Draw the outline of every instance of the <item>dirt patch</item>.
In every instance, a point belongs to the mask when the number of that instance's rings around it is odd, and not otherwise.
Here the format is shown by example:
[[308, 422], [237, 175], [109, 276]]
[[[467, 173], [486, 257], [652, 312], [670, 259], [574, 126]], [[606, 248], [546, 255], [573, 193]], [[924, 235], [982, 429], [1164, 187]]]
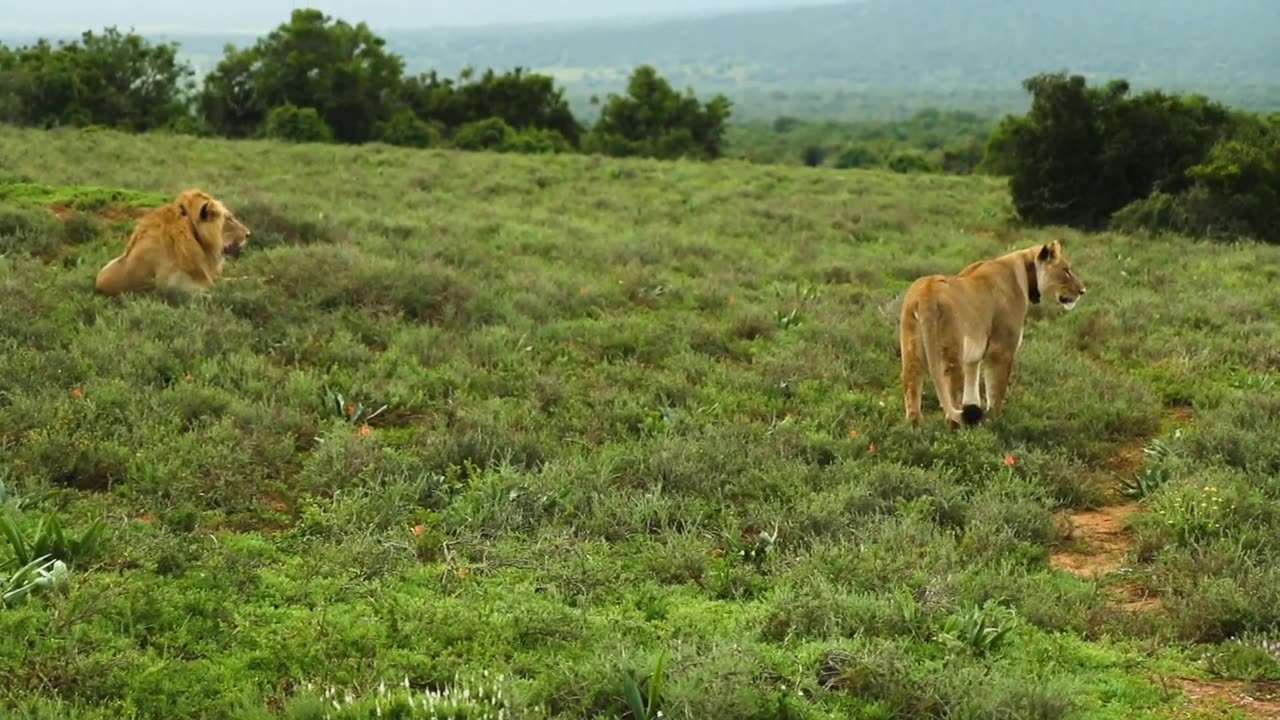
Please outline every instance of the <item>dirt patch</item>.
[[279, 493], [269, 492], [263, 495], [262, 499], [264, 504], [273, 511], [279, 513], [285, 513], [289, 512], [289, 506], [286, 500]]
[[1108, 469], [1119, 475], [1131, 477], [1137, 473], [1146, 457], [1145, 447], [1129, 447], [1121, 450], [1109, 457], [1106, 461]]
[[1136, 584], [1126, 583], [1114, 587], [1115, 599], [1112, 604], [1119, 609], [1129, 612], [1153, 612], [1163, 608], [1162, 601], [1148, 590]]
[[1119, 568], [1131, 541], [1125, 531], [1125, 520], [1138, 509], [1134, 502], [1092, 510], [1077, 512], [1068, 516], [1071, 527], [1066, 538], [1074, 547], [1055, 552], [1049, 559], [1053, 567], [1084, 577], [1099, 577], [1113, 572]]
[[1248, 682], [1224, 680], [1207, 681], [1188, 678], [1176, 678], [1178, 683], [1196, 705], [1204, 707], [1236, 708], [1250, 718], [1280, 718], [1280, 682]]

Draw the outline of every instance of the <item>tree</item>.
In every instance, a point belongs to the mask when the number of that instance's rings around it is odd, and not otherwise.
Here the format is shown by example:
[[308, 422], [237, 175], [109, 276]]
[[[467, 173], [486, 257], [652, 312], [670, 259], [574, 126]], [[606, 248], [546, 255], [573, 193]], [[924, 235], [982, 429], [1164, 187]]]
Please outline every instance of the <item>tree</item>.
[[167, 126], [189, 114], [192, 68], [178, 61], [176, 44], [151, 44], [135, 33], [123, 33], [111, 26], [100, 33], [85, 31], [78, 40], [60, 42], [57, 47], [42, 39], [32, 45], [11, 50], [0, 45], [0, 120], [17, 124], [49, 127], [99, 125], [141, 133]]
[[1233, 127], [1232, 115], [1222, 106], [1197, 96], [1186, 98], [1153, 91], [1130, 97], [1128, 83], [1117, 79], [1100, 88], [1088, 88], [1083, 76], [1058, 73], [1030, 77], [1023, 85], [1033, 96], [1031, 110], [1023, 117], [1008, 117], [998, 126], [988, 144], [984, 169], [1008, 172], [1015, 208], [1024, 219], [1036, 224], [1062, 224], [1085, 228], [1102, 228], [1116, 211], [1157, 191], [1180, 192], [1191, 185], [1187, 170], [1205, 159], [1211, 147]]
[[551, 77], [527, 72], [521, 68], [516, 69], [499, 75], [490, 69], [477, 78], [472, 70], [466, 69], [461, 73], [457, 82], [442, 78], [434, 71], [406, 79], [402, 91], [402, 100], [417, 116], [453, 129], [497, 117], [513, 130], [543, 130], [555, 132], [571, 145], [577, 145], [583, 129], [573, 115], [562, 89], [556, 87]]
[[241, 137], [252, 134], [265, 120], [271, 109], [287, 105], [314, 108], [339, 142], [360, 143], [374, 138], [377, 125], [390, 117], [400, 88], [404, 60], [385, 49], [385, 40], [375, 34], [363, 23], [354, 26], [313, 9], [294, 10], [291, 19], [243, 51], [228, 47], [224, 58], [206, 79], [199, 104], [208, 124], [222, 134]]
[[688, 157], [700, 159], [713, 159], [721, 156], [726, 124], [731, 112], [731, 102], [720, 94], [703, 104], [689, 91], [683, 96], [675, 92], [669, 83], [650, 66], [644, 65], [636, 69], [629, 80], [626, 95], [611, 94], [605, 102], [592, 133], [592, 148], [610, 155], [665, 158]]

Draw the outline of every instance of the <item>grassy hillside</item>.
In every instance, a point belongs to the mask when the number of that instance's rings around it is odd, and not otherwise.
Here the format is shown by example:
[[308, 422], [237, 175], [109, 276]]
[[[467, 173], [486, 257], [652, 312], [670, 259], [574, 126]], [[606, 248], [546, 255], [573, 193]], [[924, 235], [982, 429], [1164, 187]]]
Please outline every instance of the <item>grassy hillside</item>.
[[[34, 718], [367, 717], [412, 693], [470, 690], [457, 717], [560, 718], [979, 718], [1241, 718], [1274, 711], [1280, 590], [1280, 392], [1280, 248], [1007, 229], [1007, 193], [997, 180], [797, 168], [418, 152], [0, 129], [0, 511], [29, 545], [44, 518], [57, 518], [69, 540], [46, 544], [70, 562], [66, 584], [0, 607], [0, 700], [8, 713]], [[1003, 420], [972, 432], [946, 432], [930, 395], [927, 427], [904, 426], [897, 382], [895, 302], [913, 277], [1060, 236], [1091, 292], [1072, 314], [1038, 307], [1028, 329]], [[209, 299], [94, 297], [94, 273], [119, 250], [138, 209], [193, 184], [219, 194], [257, 231]], [[12, 573], [13, 543], [0, 539], [0, 578]], [[77, 542], [96, 519], [105, 523], [100, 541]], [[623, 696], [655, 700], [634, 713]]]

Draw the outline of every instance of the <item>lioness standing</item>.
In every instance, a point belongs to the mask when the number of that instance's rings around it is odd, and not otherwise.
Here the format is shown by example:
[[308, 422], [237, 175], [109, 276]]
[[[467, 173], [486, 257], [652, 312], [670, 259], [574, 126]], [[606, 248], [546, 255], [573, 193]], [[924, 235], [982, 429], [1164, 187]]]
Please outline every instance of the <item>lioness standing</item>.
[[221, 275], [225, 255], [238, 253], [252, 233], [221, 202], [202, 190], [188, 190], [180, 193], [175, 202], [151, 210], [140, 219], [123, 253], [105, 265], [96, 276], [95, 288], [98, 293], [109, 295], [156, 288], [177, 288], [193, 291], [207, 291]]
[[904, 398], [907, 420], [914, 425], [920, 423], [923, 384], [926, 370], [932, 379], [949, 427], [978, 424], [985, 414], [979, 400], [979, 372], [985, 381], [986, 408], [994, 416], [1001, 413], [1016, 351], [1020, 348], [1029, 304], [1038, 304], [1044, 294], [1069, 311], [1087, 291], [1064, 256], [1060, 241], [1032, 247], [971, 264], [956, 276], [932, 275], [918, 278], [907, 291], [900, 316], [900, 336]]

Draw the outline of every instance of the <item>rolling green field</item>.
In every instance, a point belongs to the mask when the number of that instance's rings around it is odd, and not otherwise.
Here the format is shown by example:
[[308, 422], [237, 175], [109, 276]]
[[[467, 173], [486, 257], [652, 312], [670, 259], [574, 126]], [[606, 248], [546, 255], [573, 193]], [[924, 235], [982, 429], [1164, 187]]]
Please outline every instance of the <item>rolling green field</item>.
[[[1015, 228], [1001, 180], [843, 170], [478, 154], [0, 129], [0, 519], [0, 585], [42, 547], [68, 564], [64, 581], [0, 605], [0, 701], [8, 718], [422, 717], [787, 719], [850, 718], [1259, 718], [1280, 708], [1280, 248]], [[924, 428], [905, 426], [898, 383], [897, 302], [912, 278], [1058, 237], [1090, 291], [1076, 310], [1034, 309], [1002, 419], [973, 431], [947, 432], [930, 389]], [[197, 185], [222, 198], [256, 232], [210, 297], [93, 295], [96, 270], [121, 250], [136, 211]]]

